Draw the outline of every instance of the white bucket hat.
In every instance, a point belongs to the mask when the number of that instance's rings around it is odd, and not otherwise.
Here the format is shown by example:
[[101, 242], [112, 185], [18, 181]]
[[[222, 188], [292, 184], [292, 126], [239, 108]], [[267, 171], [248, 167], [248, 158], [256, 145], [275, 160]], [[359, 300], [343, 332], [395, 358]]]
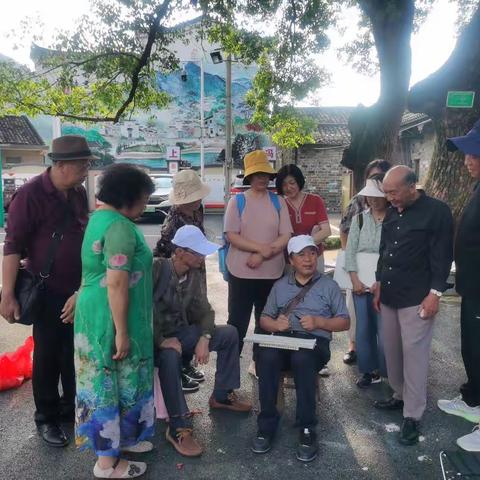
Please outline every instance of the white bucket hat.
[[206, 256], [213, 254], [220, 248], [220, 245], [209, 241], [198, 227], [191, 225], [185, 225], [176, 231], [175, 235], [172, 240], [173, 245], [191, 250], [201, 255]]
[[181, 205], [191, 203], [203, 199], [210, 193], [211, 189], [207, 184], [203, 183], [198, 175], [195, 171], [187, 169], [179, 172], [173, 177], [172, 188], [169, 195], [169, 200], [172, 205]]
[[358, 192], [358, 195], [362, 196], [371, 197], [385, 197], [385, 194], [383, 190], [381, 182], [371, 179], [367, 179], [366, 184], [364, 188]]
[[287, 246], [287, 250], [289, 255], [293, 253], [298, 254], [304, 249], [308, 247], [318, 248], [313, 239], [311, 235], [298, 235], [293, 237], [289, 241]]

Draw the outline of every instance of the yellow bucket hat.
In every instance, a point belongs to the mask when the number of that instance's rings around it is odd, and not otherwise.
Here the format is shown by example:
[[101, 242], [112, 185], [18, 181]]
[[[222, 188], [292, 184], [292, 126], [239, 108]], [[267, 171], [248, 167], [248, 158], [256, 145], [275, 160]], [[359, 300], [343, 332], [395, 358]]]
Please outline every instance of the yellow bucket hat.
[[244, 160], [244, 179], [251, 175], [255, 173], [266, 173], [271, 175], [275, 175], [277, 173], [269, 163], [267, 155], [263, 150], [255, 150], [245, 155]]

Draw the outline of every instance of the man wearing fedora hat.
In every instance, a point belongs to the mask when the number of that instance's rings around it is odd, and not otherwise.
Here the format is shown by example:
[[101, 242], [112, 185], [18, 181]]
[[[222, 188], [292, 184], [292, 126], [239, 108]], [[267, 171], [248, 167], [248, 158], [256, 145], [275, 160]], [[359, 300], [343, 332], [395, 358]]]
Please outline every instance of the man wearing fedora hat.
[[[480, 118], [465, 136], [450, 138], [447, 142], [448, 150], [459, 150], [465, 154], [465, 165], [471, 177], [477, 181], [472, 195], [465, 209], [459, 224], [455, 240], [454, 258], [456, 267], [456, 291], [462, 296], [461, 313], [461, 352], [468, 381], [460, 387], [460, 395], [452, 400], [442, 399], [438, 400], [438, 407], [447, 413], [462, 417], [469, 421], [479, 424], [480, 420], [480, 350], [479, 346], [480, 338], [480, 285], [478, 279], [480, 268], [480, 190], [479, 186], [480, 176]], [[480, 430], [476, 426], [473, 432], [457, 439], [457, 444], [462, 448], [468, 451], [480, 452]]]
[[[13, 323], [20, 319], [20, 309], [14, 293], [15, 284], [22, 259], [25, 259], [26, 269], [37, 275], [44, 270], [46, 253], [52, 245], [52, 239], [56, 234], [61, 238], [55, 250], [49, 274], [45, 280], [38, 307], [39, 311], [33, 326], [34, 348], [32, 387], [36, 407], [35, 418], [39, 434], [48, 445], [55, 447], [65, 447], [69, 441], [59, 424], [62, 420], [73, 421], [75, 394], [75, 376], [73, 354], [73, 316], [77, 290], [80, 286], [81, 270], [80, 252], [85, 228], [88, 220], [88, 205], [86, 192], [82, 184], [87, 178], [90, 160], [94, 158], [84, 137], [73, 135], [66, 135], [53, 140], [52, 149], [48, 156], [52, 161], [52, 166], [20, 188], [14, 195], [9, 207], [3, 261], [3, 284], [0, 313], [8, 322]], [[60, 399], [58, 388], [60, 378], [63, 394]]]

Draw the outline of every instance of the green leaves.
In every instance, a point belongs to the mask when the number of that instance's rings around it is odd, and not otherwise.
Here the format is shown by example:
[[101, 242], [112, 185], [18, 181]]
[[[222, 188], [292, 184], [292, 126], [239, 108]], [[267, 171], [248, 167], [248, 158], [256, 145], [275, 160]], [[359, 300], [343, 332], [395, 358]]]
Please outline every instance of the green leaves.
[[92, 0], [90, 13], [79, 19], [77, 29], [72, 33], [60, 31], [50, 49], [35, 48], [35, 57], [37, 72], [33, 73], [27, 69], [11, 63], [0, 64], [0, 114], [17, 114], [22, 113], [30, 115], [45, 114], [64, 117], [82, 121], [118, 121], [138, 111], [149, 111], [151, 107], [164, 108], [169, 102], [168, 94], [158, 91], [156, 84], [156, 71], [171, 71], [178, 68], [178, 59], [168, 48], [175, 39], [181, 36], [181, 32], [172, 31], [166, 27], [172, 21], [173, 9], [178, 8], [177, 13], [192, 10], [188, 0]]

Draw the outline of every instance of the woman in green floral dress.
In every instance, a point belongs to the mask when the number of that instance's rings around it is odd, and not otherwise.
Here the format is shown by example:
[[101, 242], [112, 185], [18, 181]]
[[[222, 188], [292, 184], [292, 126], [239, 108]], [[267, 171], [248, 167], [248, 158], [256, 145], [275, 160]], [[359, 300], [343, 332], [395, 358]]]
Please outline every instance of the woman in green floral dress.
[[133, 165], [119, 164], [110, 167], [103, 173], [97, 197], [103, 203], [89, 221], [82, 248], [82, 282], [75, 313], [75, 359], [77, 390], [76, 413], [76, 443], [81, 450], [92, 449], [98, 457], [93, 474], [98, 478], [132, 478], [145, 473], [146, 464], [142, 462], [128, 462], [120, 457], [121, 452], [146, 452], [154, 447], [147, 439], [154, 435], [153, 381], [152, 286], [151, 276], [152, 255], [142, 235], [133, 222], [143, 211], [154, 186], [149, 176]]

